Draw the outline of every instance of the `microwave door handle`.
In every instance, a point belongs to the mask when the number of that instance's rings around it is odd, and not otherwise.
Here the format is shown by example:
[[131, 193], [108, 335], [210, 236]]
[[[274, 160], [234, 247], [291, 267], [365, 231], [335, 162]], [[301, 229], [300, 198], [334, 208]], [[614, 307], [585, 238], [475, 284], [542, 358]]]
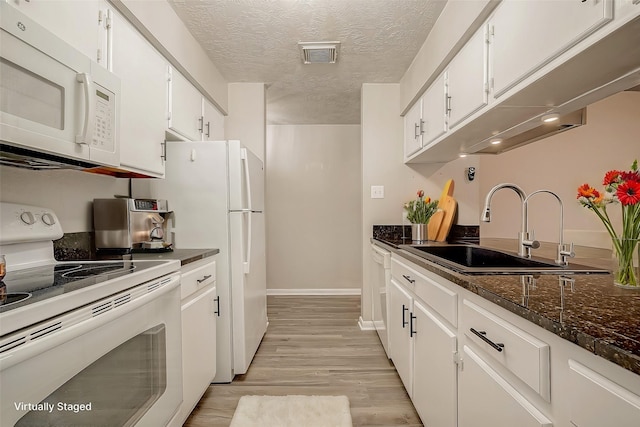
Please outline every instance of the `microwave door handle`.
[[84, 93], [84, 116], [82, 130], [80, 134], [76, 135], [75, 142], [78, 144], [89, 144], [89, 136], [94, 125], [93, 121], [95, 116], [95, 102], [92, 102], [92, 97], [93, 93], [91, 76], [86, 73], [77, 73], [76, 80], [83, 85]]

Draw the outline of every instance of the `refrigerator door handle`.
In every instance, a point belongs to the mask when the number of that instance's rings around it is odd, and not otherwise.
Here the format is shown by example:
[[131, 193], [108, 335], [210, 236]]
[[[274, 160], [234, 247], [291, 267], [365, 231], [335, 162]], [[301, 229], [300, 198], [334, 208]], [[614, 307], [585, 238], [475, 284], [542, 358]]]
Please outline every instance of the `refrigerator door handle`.
[[248, 215], [247, 229], [246, 240], [246, 246], [247, 250], [246, 261], [244, 261], [243, 266], [244, 274], [246, 275], [250, 273], [251, 260], [252, 242], [252, 212], [243, 210], [244, 214]]
[[245, 186], [247, 198], [247, 204], [246, 209], [251, 210], [252, 208], [251, 203], [252, 205], [251, 199], [252, 195], [251, 190], [250, 174], [248, 154], [246, 148], [241, 148], [241, 157], [244, 169], [245, 181]]

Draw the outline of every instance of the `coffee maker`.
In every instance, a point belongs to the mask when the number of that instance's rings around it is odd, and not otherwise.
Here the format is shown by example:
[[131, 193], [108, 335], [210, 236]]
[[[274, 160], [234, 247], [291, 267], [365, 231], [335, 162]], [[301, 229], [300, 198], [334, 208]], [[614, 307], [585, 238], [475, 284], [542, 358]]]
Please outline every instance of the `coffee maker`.
[[172, 250], [172, 243], [167, 240], [167, 223], [172, 214], [168, 209], [167, 200], [155, 199], [113, 198], [115, 199], [93, 199], [93, 216], [95, 235], [96, 249], [101, 252], [116, 252], [120, 253], [141, 252], [164, 252]]

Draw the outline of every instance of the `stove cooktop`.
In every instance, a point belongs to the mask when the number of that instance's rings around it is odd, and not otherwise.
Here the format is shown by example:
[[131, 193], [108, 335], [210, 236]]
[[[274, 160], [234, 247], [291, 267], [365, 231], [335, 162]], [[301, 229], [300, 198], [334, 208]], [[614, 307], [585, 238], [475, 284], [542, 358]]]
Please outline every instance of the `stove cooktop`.
[[20, 317], [18, 324], [33, 322], [48, 317], [49, 312], [54, 313], [63, 312], [80, 306], [178, 270], [179, 261], [155, 260], [117, 261], [62, 262], [8, 272], [0, 285], [0, 335], [5, 333], [9, 320]]

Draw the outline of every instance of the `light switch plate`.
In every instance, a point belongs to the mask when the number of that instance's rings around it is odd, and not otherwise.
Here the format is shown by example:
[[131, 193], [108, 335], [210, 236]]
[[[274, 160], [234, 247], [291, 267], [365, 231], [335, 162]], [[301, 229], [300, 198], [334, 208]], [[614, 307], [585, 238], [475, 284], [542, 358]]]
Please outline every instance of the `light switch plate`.
[[383, 199], [384, 197], [384, 186], [371, 186], [371, 198], [374, 199]]

